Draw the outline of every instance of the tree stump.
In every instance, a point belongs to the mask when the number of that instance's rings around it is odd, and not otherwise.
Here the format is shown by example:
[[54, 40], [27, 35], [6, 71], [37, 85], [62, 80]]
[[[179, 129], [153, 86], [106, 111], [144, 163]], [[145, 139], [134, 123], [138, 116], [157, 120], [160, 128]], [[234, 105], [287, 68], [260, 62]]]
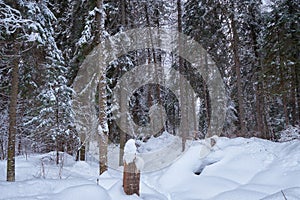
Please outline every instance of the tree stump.
[[128, 195], [137, 194], [139, 197], [140, 179], [140, 171], [136, 168], [135, 160], [132, 162], [127, 164], [125, 160], [124, 163], [123, 180], [123, 184], [124, 192]]

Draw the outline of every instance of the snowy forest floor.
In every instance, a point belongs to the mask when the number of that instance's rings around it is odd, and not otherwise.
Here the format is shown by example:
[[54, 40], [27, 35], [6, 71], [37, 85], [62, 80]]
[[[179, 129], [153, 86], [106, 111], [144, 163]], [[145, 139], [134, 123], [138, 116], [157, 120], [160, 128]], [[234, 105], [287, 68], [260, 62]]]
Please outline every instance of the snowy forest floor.
[[89, 200], [141, 200], [212, 200], [254, 200], [258, 199], [273, 200], [291, 200], [300, 199], [300, 140], [296, 140], [280, 143], [254, 138], [247, 139], [241, 138], [230, 139], [226, 138], [218, 138], [216, 144], [206, 158], [200, 160], [200, 151], [203, 141], [195, 141], [183, 156], [170, 166], [159, 171], [141, 174], [141, 196], [132, 195], [127, 197], [122, 190], [122, 173], [117, 170], [110, 169], [99, 177], [97, 162], [75, 162], [73, 157], [65, 154], [63, 161], [63, 166], [56, 166], [55, 161], [55, 153], [51, 153], [40, 155], [29, 155], [27, 159], [23, 156], [16, 157], [16, 183], [6, 182], [6, 161], [0, 161], [0, 199], [29, 200], [80, 200], [84, 199]]

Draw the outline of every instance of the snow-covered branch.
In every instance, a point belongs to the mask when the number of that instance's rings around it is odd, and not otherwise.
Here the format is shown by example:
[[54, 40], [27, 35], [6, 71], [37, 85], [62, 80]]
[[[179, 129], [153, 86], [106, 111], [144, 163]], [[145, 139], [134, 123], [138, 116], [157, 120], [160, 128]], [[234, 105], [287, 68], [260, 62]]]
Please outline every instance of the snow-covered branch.
[[16, 32], [16, 30], [21, 29], [19, 28], [23, 29], [25, 24], [32, 22], [30, 21], [32, 20], [24, 19], [22, 16], [19, 10], [15, 9], [10, 6], [6, 4], [2, 1], [0, 1], [0, 25], [1, 35], [3, 34], [10, 35]]

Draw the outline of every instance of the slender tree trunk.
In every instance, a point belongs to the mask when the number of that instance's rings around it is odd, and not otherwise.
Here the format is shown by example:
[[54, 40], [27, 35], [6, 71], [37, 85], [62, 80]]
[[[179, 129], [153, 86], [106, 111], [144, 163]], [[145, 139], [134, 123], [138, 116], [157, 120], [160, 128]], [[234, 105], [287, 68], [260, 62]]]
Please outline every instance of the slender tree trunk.
[[[9, 132], [8, 141], [7, 162], [7, 181], [14, 182], [15, 180], [15, 156], [16, 136], [16, 130], [17, 132], [16, 126], [16, 122], [17, 102], [18, 91], [19, 73], [19, 58], [14, 58], [12, 69], [12, 79], [11, 84], [12, 82], [11, 91], [10, 101], [9, 110]], [[16, 54], [19, 51], [15, 51]]]
[[[187, 102], [185, 101], [186, 99], [184, 98], [187, 98], [185, 94], [186, 89], [183, 84], [184, 80], [182, 80], [185, 73], [184, 70], [184, 62], [183, 58], [179, 57], [178, 64], [179, 62], [179, 71], [181, 75], [180, 78], [180, 92], [181, 112], [181, 116], [188, 116], [187, 109], [187, 105], [183, 105], [183, 102]], [[183, 131], [180, 134], [182, 138], [182, 151], [185, 151], [186, 145], [187, 135], [186, 131], [188, 130], [183, 130], [188, 127], [188, 119], [181, 117], [181, 127], [185, 128], [181, 130], [179, 131]], [[177, 0], [177, 18], [178, 28], [178, 32], [182, 33], [182, 4], [181, 0]], [[180, 56], [180, 48], [182, 41], [181, 42], [179, 37], [178, 42], [178, 53]]]
[[123, 166], [124, 165], [123, 160], [124, 153], [124, 149], [126, 141], [126, 133], [124, 133], [121, 129], [120, 132], [120, 145], [119, 160], [119, 166]]
[[4, 146], [4, 142], [2, 138], [0, 140], [0, 160], [4, 160], [5, 158]]
[[[123, 166], [124, 146], [125, 148], [126, 138], [126, 133], [125, 133], [121, 130], [119, 130], [120, 138], [120, 142], [119, 140], [120, 145], [119, 156], [119, 166]], [[121, 5], [121, 10], [122, 18], [121, 16], [122, 22], [122, 24], [125, 29], [127, 28], [126, 11], [126, 0], [122, 0]], [[118, 69], [118, 77], [120, 77], [122, 73], [121, 74], [122, 69]], [[119, 98], [123, 98], [124, 94], [121, 93], [120, 95], [121, 97]], [[125, 109], [126, 108], [121, 108], [121, 110]]]
[[56, 151], [56, 165], [59, 165], [59, 159], [60, 161], [59, 157], [59, 153], [58, 146], [57, 144]]
[[[148, 53], [149, 61], [151, 61], [151, 55], [150, 51], [152, 51], [152, 55], [154, 67], [155, 67], [154, 72], [155, 83], [159, 83], [162, 75], [163, 75], [161, 63], [161, 57], [160, 53], [156, 53], [156, 49], [152, 48], [154, 49], [149, 49]], [[156, 85], [155, 88], [151, 89], [151, 90], [148, 94], [148, 101], [149, 107], [153, 105], [154, 104], [150, 101], [157, 100], [158, 105], [159, 104], [162, 105], [161, 93], [160, 86], [158, 85]], [[150, 27], [151, 27], [149, 11], [148, 13], [148, 6], [146, 3], [144, 6], [146, 18], [147, 26]], [[160, 27], [159, 18], [159, 11], [157, 7], [156, 10], [155, 15], [156, 19], [154, 22], [154, 23], [157, 29], [158, 28]], [[151, 46], [154, 47], [154, 42], [152, 33], [150, 30], [150, 38]], [[160, 113], [161, 119], [163, 115], [162, 111], [161, 110]], [[153, 97], [152, 99], [151, 94], [152, 92]], [[152, 133], [155, 134], [157, 133]]]
[[283, 71], [282, 66], [283, 68], [283, 63], [281, 58], [279, 58], [280, 60], [280, 84], [282, 92], [282, 100], [283, 108], [284, 118], [285, 124], [284, 124], [286, 128], [289, 124], [289, 120], [287, 106], [287, 95], [285, 89], [286, 89], [285, 86]]
[[59, 93], [57, 93], [56, 96], [56, 111], [55, 115], [56, 119], [56, 138], [55, 136], [56, 144], [56, 163], [58, 166], [59, 162], [59, 152], [62, 141], [61, 140], [62, 138], [58, 135], [60, 131], [59, 120]]
[[239, 42], [236, 24], [236, 22], [234, 18], [234, 14], [231, 14], [230, 17], [231, 21], [232, 35], [232, 47], [234, 59], [235, 70], [237, 79], [236, 83], [237, 87], [237, 93], [238, 105], [240, 128], [241, 133], [239, 134], [242, 136], [246, 136], [246, 132], [245, 117], [244, 110], [243, 95], [241, 78], [241, 67], [239, 55], [238, 50], [239, 47], [238, 46]]
[[122, 26], [125, 28], [127, 28], [127, 23], [126, 8], [126, 0], [121, 0], [121, 16], [122, 14], [121, 18]]
[[294, 127], [297, 122], [297, 113], [296, 96], [296, 87], [295, 78], [294, 69], [292, 68], [290, 73], [292, 74], [291, 87], [290, 97], [291, 107], [291, 111], [292, 117], [291, 122]]
[[107, 163], [108, 157], [107, 159], [108, 148], [107, 150], [108, 146], [108, 138], [106, 134], [108, 134], [104, 132], [104, 133], [98, 136], [100, 137], [99, 142], [99, 173], [100, 175], [106, 171], [107, 171]]
[[[153, 55], [153, 56], [155, 60], [155, 64], [154, 62], [155, 68], [155, 79], [157, 83], [161, 81], [161, 79], [163, 76], [163, 70], [161, 60], [162, 62], [161, 52], [158, 52], [156, 56], [155, 53], [155, 49], [153, 49], [154, 54]], [[156, 28], [158, 28], [158, 33], [160, 30], [159, 31], [160, 25], [160, 23], [159, 18], [160, 20], [160, 15], [158, 5], [157, 6], [155, 11], [155, 15], [154, 13], [156, 19], [154, 22]], [[162, 103], [161, 94], [161, 90], [159, 85], [156, 85], [156, 97], [158, 101], [158, 104], [162, 105], [163, 101]], [[161, 111], [160, 116], [163, 116], [163, 114]], [[157, 39], [160, 41], [160, 38]], [[151, 35], [151, 39], [152, 41], [152, 37]]]
[[299, 126], [300, 124], [300, 71], [299, 67], [295, 66], [294, 68], [295, 74], [295, 83], [296, 91], [296, 95], [297, 109], [298, 107], [297, 111], [298, 115], [297, 116], [297, 122]]
[[80, 161], [85, 161], [86, 157], [85, 159], [85, 143], [83, 142], [81, 142], [81, 146], [79, 150], [79, 157]]
[[[208, 130], [208, 129], [210, 125], [211, 113], [211, 109], [209, 101], [209, 93], [206, 82], [205, 81], [204, 79], [203, 82], [203, 92], [204, 96], [205, 112], [205, 118], [207, 122], [206, 130]], [[204, 64], [206, 72], [207, 74], [208, 72], [207, 73], [208, 67], [208, 56], [206, 52], [205, 59], [205, 66]], [[211, 133], [212, 135], [214, 134], [212, 133]]]
[[[155, 99], [152, 88], [151, 89], [150, 85], [147, 85], [145, 88], [145, 89], [147, 93], [147, 102], [144, 103], [146, 103], [148, 108], [150, 108], [153, 104], [154, 99]], [[154, 64], [156, 64], [156, 58], [155, 53], [153, 49], [148, 48], [147, 51], [147, 56], [148, 64], [152, 63], [152, 59], [150, 58], [154, 58], [153, 59]], [[147, 26], [150, 27], [151, 27], [150, 18], [148, 11], [148, 6], [146, 2], [144, 5], [144, 6], [146, 21]], [[153, 47], [152, 34], [150, 37], [150, 44], [148, 41], [148, 46], [152, 45]], [[148, 70], [147, 73], [148, 76], [152, 76], [152, 74], [151, 70]], [[148, 137], [147, 135], [146, 138]]]
[[[252, 46], [254, 54], [254, 59], [252, 67], [256, 68], [257, 70], [255, 71], [256, 75], [256, 81], [257, 83], [255, 87], [255, 97], [256, 101], [255, 102], [256, 118], [257, 132], [259, 132], [265, 138], [269, 138], [268, 133], [267, 125], [264, 120], [265, 116], [265, 105], [263, 91], [263, 83], [260, 77], [260, 75], [262, 72], [262, 67], [258, 50], [257, 32], [256, 32], [254, 24], [250, 24], [251, 38]], [[250, 14], [253, 21], [257, 22], [257, 19], [256, 19], [254, 7], [250, 7]]]
[[293, 80], [292, 81], [292, 94], [291, 92], [292, 98], [292, 109], [293, 125], [300, 124], [300, 83], [299, 78], [300, 80], [300, 73], [299, 75], [300, 70], [298, 66], [294, 65], [291, 72]]
[[[99, 152], [99, 174], [101, 174], [107, 170], [107, 166], [108, 140], [108, 128], [107, 124], [106, 107], [106, 84], [105, 71], [103, 68], [100, 72], [99, 79], [99, 127], [101, 127], [101, 129], [98, 128], [98, 132]], [[104, 26], [104, 20], [102, 12], [103, 12], [103, 0], [97, 0], [97, 7], [99, 11], [98, 13], [97, 11], [96, 19], [98, 23], [98, 27], [97, 31], [98, 41], [100, 43], [102, 39], [102, 34]]]
[[19, 135], [18, 140], [18, 147], [17, 148], [18, 150], [17, 153], [18, 151], [17, 155], [21, 155], [22, 153], [22, 139]]
[[101, 174], [107, 170], [107, 166], [108, 140], [108, 129], [107, 125], [106, 106], [106, 93], [105, 72], [100, 72], [103, 74], [100, 76], [99, 89], [99, 127], [101, 127], [100, 131], [98, 128], [99, 146], [99, 174]]
[[257, 131], [263, 134], [264, 134], [263, 129], [263, 123], [261, 103], [261, 84], [262, 83], [258, 82], [256, 88], [256, 93], [255, 91], [256, 99], [255, 103], [256, 107], [256, 117]]
[[287, 107], [287, 96], [285, 92], [282, 94], [283, 108], [285, 122], [285, 126], [286, 128], [289, 124], [288, 110]]
[[105, 72], [100, 72], [103, 74], [100, 76], [99, 89], [99, 125], [102, 129], [98, 130], [99, 138], [99, 173], [101, 174], [107, 170], [107, 166], [108, 140], [108, 129], [107, 125], [106, 106], [106, 93]]
[[[124, 149], [126, 142], [126, 133], [122, 131], [124, 130], [119, 130], [120, 134], [120, 143], [119, 160], [119, 166], [123, 166], [124, 164], [123, 159], [124, 153]], [[125, 106], [123, 101], [122, 100], [120, 107], [121, 113], [126, 113], [126, 104]], [[120, 98], [122, 99], [124, 98], [126, 94], [125, 95], [123, 90], [121, 90]], [[125, 121], [123, 117], [121, 123], [121, 124], [125, 124], [126, 123], [126, 119]], [[121, 76], [121, 73], [119, 73], [119, 76]]]

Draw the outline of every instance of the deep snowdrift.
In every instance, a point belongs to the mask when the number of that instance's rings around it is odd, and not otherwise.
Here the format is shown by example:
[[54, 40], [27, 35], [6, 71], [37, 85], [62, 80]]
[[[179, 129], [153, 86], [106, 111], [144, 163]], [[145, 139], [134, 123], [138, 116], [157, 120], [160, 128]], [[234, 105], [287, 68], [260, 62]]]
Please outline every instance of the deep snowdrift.
[[[23, 199], [32, 199], [78, 200], [83, 199], [112, 200], [199, 200], [203, 199], [210, 200], [254, 200], [263, 199], [267, 200], [286, 199], [291, 200], [300, 199], [300, 140], [295, 140], [283, 143], [277, 143], [255, 138], [248, 139], [240, 138], [231, 139], [225, 138], [218, 138], [216, 144], [206, 158], [200, 159], [200, 151], [205, 141], [195, 141], [184, 155], [170, 166], [159, 171], [142, 174], [141, 197], [135, 195], [129, 196], [124, 195], [122, 188], [122, 175], [120, 171], [111, 169], [99, 177], [97, 164], [92, 162], [75, 162], [71, 156], [64, 155], [63, 166], [55, 166], [54, 161], [54, 154], [36, 155], [29, 156], [28, 160], [21, 156], [16, 158], [16, 183], [5, 182], [6, 162], [0, 160], [0, 199]], [[150, 141], [155, 147], [155, 139]], [[147, 148], [151, 148], [148, 143]]]

